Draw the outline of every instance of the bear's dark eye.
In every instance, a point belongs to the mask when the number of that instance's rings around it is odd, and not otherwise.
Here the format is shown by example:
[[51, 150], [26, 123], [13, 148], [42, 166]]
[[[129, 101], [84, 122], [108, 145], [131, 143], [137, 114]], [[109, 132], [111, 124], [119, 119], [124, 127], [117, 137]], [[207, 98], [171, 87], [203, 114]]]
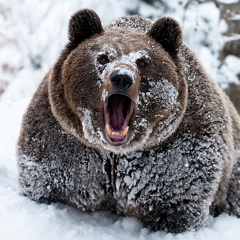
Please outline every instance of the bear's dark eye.
[[143, 69], [147, 66], [147, 62], [143, 59], [138, 59], [136, 63], [137, 63], [137, 66]]
[[107, 55], [100, 55], [98, 58], [98, 62], [103, 65], [109, 63], [110, 61]]

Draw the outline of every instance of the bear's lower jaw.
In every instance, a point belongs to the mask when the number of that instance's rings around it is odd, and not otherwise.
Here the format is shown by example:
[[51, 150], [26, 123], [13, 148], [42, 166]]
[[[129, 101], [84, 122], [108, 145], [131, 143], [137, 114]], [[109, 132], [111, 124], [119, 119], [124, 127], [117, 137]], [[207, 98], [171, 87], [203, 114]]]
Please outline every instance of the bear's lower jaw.
[[129, 139], [130, 134], [129, 133], [129, 124], [130, 120], [132, 117], [135, 104], [131, 99], [131, 98], [126, 95], [120, 94], [113, 94], [107, 98], [104, 104], [105, 131], [104, 129], [104, 131], [106, 139], [111, 145], [118, 146], [126, 144]]
[[106, 124], [105, 129], [105, 135], [108, 142], [113, 145], [118, 146], [123, 145], [127, 142], [129, 138], [129, 134], [128, 129], [129, 131], [129, 126], [128, 126], [122, 131], [118, 132], [114, 132], [111, 128], [109, 124]]

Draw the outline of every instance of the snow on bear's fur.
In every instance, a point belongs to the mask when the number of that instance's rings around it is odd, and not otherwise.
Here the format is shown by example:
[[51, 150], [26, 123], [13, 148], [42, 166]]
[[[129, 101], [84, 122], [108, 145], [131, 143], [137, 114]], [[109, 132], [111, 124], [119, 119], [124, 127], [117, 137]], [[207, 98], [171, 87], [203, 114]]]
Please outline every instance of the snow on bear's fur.
[[215, 82], [205, 72], [193, 53], [182, 41], [182, 33], [179, 24], [172, 18], [161, 18], [153, 24], [150, 20], [137, 16], [123, 17], [113, 21], [103, 28], [100, 19], [94, 11], [84, 9], [72, 16], [69, 25], [69, 41], [56, 62], [41, 83], [32, 100], [24, 116], [19, 142], [18, 154], [20, 173], [19, 179], [22, 193], [37, 201], [47, 203], [57, 201], [73, 205], [80, 209], [93, 211], [106, 209], [139, 219], [154, 230], [161, 229], [175, 233], [203, 227], [210, 213], [215, 216], [223, 212], [240, 216], [240, 119], [230, 101]]

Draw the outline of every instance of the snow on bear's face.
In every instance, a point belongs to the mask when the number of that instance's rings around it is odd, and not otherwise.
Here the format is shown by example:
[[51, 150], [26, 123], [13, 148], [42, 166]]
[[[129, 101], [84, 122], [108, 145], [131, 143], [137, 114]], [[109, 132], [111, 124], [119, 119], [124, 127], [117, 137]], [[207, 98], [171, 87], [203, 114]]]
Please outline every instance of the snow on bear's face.
[[187, 100], [187, 88], [183, 73], [182, 60], [177, 56], [182, 43], [182, 33], [179, 24], [171, 18], [162, 18], [142, 30], [141, 19], [135, 16], [127, 18], [123, 21], [113, 23], [110, 28], [104, 30], [100, 19], [93, 11], [84, 10], [73, 15], [69, 23], [69, 42], [51, 71], [49, 89], [49, 93], [52, 112], [64, 130], [75, 136], [86, 145], [101, 150], [109, 150], [115, 153], [127, 153], [156, 146], [162, 142], [176, 130], [180, 123], [186, 108]]
[[108, 150], [118, 153], [124, 153], [147, 148], [153, 147], [163, 141], [175, 131], [180, 122], [186, 107], [186, 93], [185, 82], [173, 60], [161, 45], [149, 36], [142, 33], [135, 33], [127, 31], [122, 31], [106, 32], [86, 40], [81, 44], [69, 55], [64, 64], [63, 79], [65, 79], [64, 86], [64, 90], [66, 98], [70, 105], [81, 121], [82, 127], [82, 132], [77, 132], [74, 130], [71, 132], [87, 145], [103, 150]]

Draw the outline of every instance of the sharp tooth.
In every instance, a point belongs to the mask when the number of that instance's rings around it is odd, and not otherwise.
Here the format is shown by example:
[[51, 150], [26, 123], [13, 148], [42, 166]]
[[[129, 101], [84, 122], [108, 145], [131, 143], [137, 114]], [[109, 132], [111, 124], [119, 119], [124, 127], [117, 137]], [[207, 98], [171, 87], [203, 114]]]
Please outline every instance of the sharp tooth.
[[112, 132], [112, 135], [121, 135], [121, 133], [117, 132]]
[[127, 126], [121, 133], [121, 135], [126, 136], [127, 133], [129, 129], [129, 126]]
[[127, 133], [129, 129], [129, 126], [128, 126], [121, 132], [114, 132], [111, 128], [109, 124], [106, 124], [106, 128], [109, 135], [119, 135], [126, 136]]
[[109, 125], [108, 123], [106, 126], [106, 128], [108, 133], [110, 136], [113, 132], [110, 126]]

